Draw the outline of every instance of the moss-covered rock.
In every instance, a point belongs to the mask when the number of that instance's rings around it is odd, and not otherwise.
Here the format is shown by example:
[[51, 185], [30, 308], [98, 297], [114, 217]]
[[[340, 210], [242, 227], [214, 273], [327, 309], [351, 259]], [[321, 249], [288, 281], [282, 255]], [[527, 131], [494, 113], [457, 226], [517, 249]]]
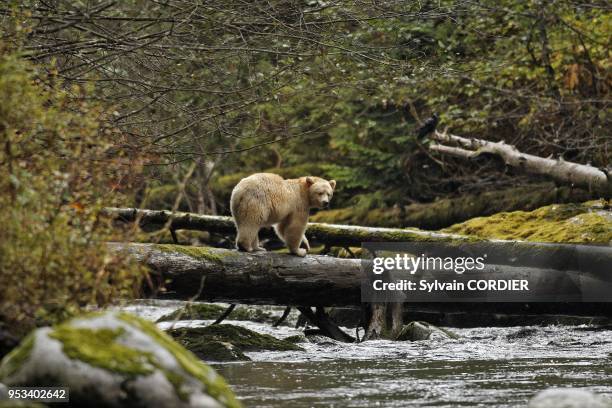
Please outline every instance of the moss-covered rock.
[[162, 316], [156, 321], [159, 322], [183, 320], [208, 320], [217, 319], [227, 308], [220, 305], [205, 303], [191, 303], [172, 312]]
[[568, 203], [585, 201], [592, 198], [589, 193], [579, 189], [571, 189], [567, 187], [556, 188], [553, 183], [539, 183], [531, 185], [516, 187], [502, 190], [485, 192], [478, 194], [467, 194], [457, 197], [445, 198], [429, 203], [416, 203], [405, 206], [383, 207], [372, 208], [366, 211], [358, 209], [353, 206], [321, 211], [310, 217], [310, 222], [334, 223], [381, 227], [414, 227], [431, 230], [443, 228], [475, 217], [486, 216], [501, 212], [520, 210], [529, 211], [553, 203]]
[[9, 386], [27, 386], [64, 385], [70, 388], [71, 403], [77, 406], [88, 406], [95, 402], [98, 406], [117, 407], [143, 406], [158, 407], [241, 407], [239, 403], [223, 379], [212, 369], [161, 331], [153, 324], [132, 315], [116, 312], [108, 312], [87, 315], [56, 326], [37, 329], [13, 351], [3, 359], [0, 365], [0, 381]]
[[[181, 320], [209, 320], [216, 319], [224, 313], [227, 307], [215, 304], [203, 303], [191, 303], [159, 318], [157, 322]], [[272, 313], [257, 307], [253, 307], [237, 306], [226, 319], [229, 320], [242, 320], [258, 322], [273, 322], [275, 319]]]
[[418, 321], [414, 321], [404, 326], [400, 332], [396, 337], [396, 340], [401, 341], [412, 341], [427, 340], [434, 336], [439, 336], [443, 338], [459, 339], [459, 336], [448, 330], [437, 327], [426, 322]]
[[185, 343], [185, 347], [187, 348], [202, 360], [214, 362], [229, 361], [250, 361], [250, 358], [244, 354], [242, 350], [231, 343], [219, 341], [190, 341]]
[[545, 242], [582, 243], [597, 243], [610, 244], [612, 240], [612, 212], [610, 208], [610, 203], [603, 200], [599, 200], [576, 204], [556, 204], [543, 207], [530, 212], [520, 211], [499, 213], [488, 217], [479, 217], [443, 230], [445, 232], [474, 236], [480, 238], [534, 241]]
[[536, 333], [537, 335], [537, 329], [533, 328], [522, 328], [517, 331], [513, 332], [506, 335], [506, 339], [512, 341], [516, 340], [523, 339], [534, 336]]
[[257, 333], [243, 327], [225, 324], [218, 324], [201, 327], [191, 327], [171, 329], [169, 334], [188, 349], [199, 349], [204, 350], [206, 343], [215, 342], [227, 342], [237, 347], [243, 351], [264, 351], [262, 350], [277, 351], [302, 350], [302, 348], [292, 343], [278, 339], [270, 335]]
[[294, 335], [286, 337], [287, 338], [282, 339], [283, 341], [293, 343], [293, 344], [304, 343], [308, 342], [308, 340], [306, 336], [302, 334], [297, 334], [299, 335]]

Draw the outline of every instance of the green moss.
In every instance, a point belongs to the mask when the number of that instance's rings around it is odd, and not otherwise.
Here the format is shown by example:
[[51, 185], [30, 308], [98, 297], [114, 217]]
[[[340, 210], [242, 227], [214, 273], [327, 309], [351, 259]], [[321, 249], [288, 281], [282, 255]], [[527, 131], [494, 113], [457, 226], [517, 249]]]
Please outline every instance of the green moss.
[[121, 344], [116, 341], [125, 331], [121, 328], [117, 329], [103, 328], [99, 329], [79, 328], [73, 327], [68, 324], [62, 324], [53, 329], [48, 336], [61, 342], [64, 352], [69, 358], [82, 361], [92, 366], [134, 377], [141, 375], [148, 375], [154, 371], [153, 357], [150, 353], [137, 350]]
[[201, 303], [196, 304], [189, 304], [159, 318], [157, 322], [181, 320], [205, 320], [216, 319], [227, 309], [220, 305]]
[[208, 361], [250, 361], [250, 358], [244, 354], [242, 350], [230, 343], [219, 341], [207, 341], [209, 340], [200, 341], [193, 339], [189, 340], [184, 338], [183, 339], [179, 338], [178, 341], [189, 350], [203, 360]]
[[186, 328], [171, 329], [170, 333], [173, 337], [185, 344], [187, 348], [196, 347], [202, 342], [210, 342], [217, 341], [230, 343], [244, 351], [253, 351], [270, 350], [275, 351], [302, 350], [302, 348], [292, 343], [277, 339], [272, 336], [258, 333], [242, 327], [224, 324], [217, 324], [204, 327]]
[[18, 371], [29, 357], [34, 346], [34, 334], [32, 333], [27, 336], [17, 347], [4, 357], [0, 366], [0, 380], [11, 376]]
[[548, 242], [581, 243], [600, 243], [609, 244], [612, 240], [612, 213], [608, 208], [603, 200], [586, 202], [582, 204], [557, 204], [546, 206], [530, 212], [520, 211], [499, 213], [489, 217], [479, 217], [443, 230], [446, 232], [462, 234], [483, 238]]
[[[379, 230], [375, 232], [371, 231], [366, 228], [348, 230], [337, 226], [326, 224], [315, 223], [308, 226], [307, 232], [312, 235], [331, 236], [338, 240], [344, 240], [355, 243], [358, 242], [442, 242], [455, 241], [459, 238], [450, 236], [437, 236], [433, 233], [416, 229], [399, 229], [384, 231]], [[462, 237], [458, 237], [464, 242]]]
[[397, 228], [414, 227], [432, 230], [443, 228], [479, 216], [486, 216], [505, 211], [525, 210], [529, 211], [553, 203], [566, 203], [586, 201], [590, 198], [590, 194], [580, 189], [572, 189], [565, 187], [556, 187], [551, 183], [538, 183], [530, 185], [517, 187], [496, 191], [488, 191], [477, 194], [466, 194], [458, 197], [446, 198], [427, 203], [416, 203], [405, 206], [382, 207], [376, 206], [365, 211], [354, 206], [329, 210], [320, 211], [310, 217], [311, 222], [334, 223], [380, 227], [392, 227]]
[[122, 313], [118, 317], [122, 320], [138, 328], [150, 336], [161, 346], [171, 353], [185, 372], [198, 379], [203, 383], [205, 392], [227, 407], [231, 408], [242, 407], [223, 378], [216, 373], [213, 369], [202, 362], [194, 355], [190, 352], [186, 350], [169, 336], [162, 332], [152, 323], [134, 316]]
[[295, 344], [300, 343], [304, 343], [308, 342], [308, 340], [305, 335], [301, 334], [296, 335], [290, 336], [289, 336], [283, 339], [283, 341], [289, 342]]
[[185, 381], [184, 377], [177, 373], [167, 369], [159, 368], [164, 374], [169, 383], [172, 385], [178, 397], [183, 401], [187, 401], [189, 397], [189, 393], [182, 387]]
[[[353, 207], [348, 207], [344, 208], [340, 208], [327, 210], [321, 210], [309, 217], [311, 222], [328, 223], [339, 223], [356, 224], [355, 216], [355, 212]], [[361, 225], [365, 225], [364, 223], [358, 223]], [[381, 226], [381, 224], [376, 224], [377, 226]]]
[[221, 254], [217, 253], [209, 247], [201, 247], [180, 245], [164, 244], [159, 244], [154, 247], [163, 252], [168, 252], [179, 253], [193, 257], [193, 258], [202, 259], [217, 263], [221, 263], [225, 257], [233, 255], [231, 251], [227, 251], [227, 254]]
[[[181, 320], [208, 320], [217, 319], [221, 314], [225, 312], [226, 307], [214, 304], [202, 303], [191, 303], [159, 318], [157, 322]], [[255, 307], [251, 307], [237, 306], [226, 319], [229, 320], [245, 320], [257, 322], [271, 322], [275, 320], [271, 313]]]

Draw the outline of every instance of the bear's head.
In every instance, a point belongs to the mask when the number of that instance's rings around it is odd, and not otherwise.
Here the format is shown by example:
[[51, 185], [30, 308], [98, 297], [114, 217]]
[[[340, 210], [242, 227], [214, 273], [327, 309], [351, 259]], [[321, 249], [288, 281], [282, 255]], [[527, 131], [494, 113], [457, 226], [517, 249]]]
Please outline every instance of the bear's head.
[[328, 181], [318, 177], [312, 177], [308, 176], [303, 179], [308, 189], [309, 197], [309, 208], [316, 208], [320, 209], [328, 207], [332, 197], [336, 184], [335, 180]]

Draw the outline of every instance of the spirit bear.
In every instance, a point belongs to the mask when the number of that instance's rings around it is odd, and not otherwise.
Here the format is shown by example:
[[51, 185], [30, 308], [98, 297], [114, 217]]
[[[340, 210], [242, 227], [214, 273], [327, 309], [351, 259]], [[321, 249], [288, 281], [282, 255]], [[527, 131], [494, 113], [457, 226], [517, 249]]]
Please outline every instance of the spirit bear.
[[[328, 206], [333, 194], [336, 184], [335, 180], [328, 181], [318, 177], [302, 177], [298, 179], [284, 179], [279, 175], [268, 173], [257, 173], [243, 179], [234, 187], [231, 196], [230, 205], [237, 231], [236, 245], [238, 249], [250, 252], [266, 250], [259, 245], [258, 232], [263, 227], [274, 226], [277, 235], [285, 242], [291, 253], [301, 257], [305, 256], [310, 247], [304, 233], [307, 225], [310, 208], [324, 208]], [[299, 248], [303, 242], [306, 249]]]

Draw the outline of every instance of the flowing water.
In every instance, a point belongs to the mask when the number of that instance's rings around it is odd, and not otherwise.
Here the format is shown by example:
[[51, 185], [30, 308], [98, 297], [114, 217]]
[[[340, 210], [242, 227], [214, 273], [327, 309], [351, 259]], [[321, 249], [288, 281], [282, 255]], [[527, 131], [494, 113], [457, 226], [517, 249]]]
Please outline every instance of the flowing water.
[[[246, 407], [414, 407], [474, 406], [509, 407], [524, 406], [535, 393], [549, 387], [583, 387], [600, 394], [612, 396], [612, 328], [581, 325], [577, 326], [536, 326], [451, 329], [462, 338], [453, 340], [437, 337], [427, 340], [411, 342], [372, 341], [356, 344], [345, 344], [326, 339], [300, 344], [306, 351], [246, 353], [254, 361], [211, 364], [226, 378]], [[288, 326], [273, 328], [270, 324], [241, 321], [227, 322], [281, 338], [301, 332]], [[153, 320], [177, 307], [176, 303], [133, 306], [126, 309]], [[174, 323], [177, 326], [210, 324], [210, 321], [194, 320]], [[173, 323], [160, 323], [160, 328], [166, 328]]]

